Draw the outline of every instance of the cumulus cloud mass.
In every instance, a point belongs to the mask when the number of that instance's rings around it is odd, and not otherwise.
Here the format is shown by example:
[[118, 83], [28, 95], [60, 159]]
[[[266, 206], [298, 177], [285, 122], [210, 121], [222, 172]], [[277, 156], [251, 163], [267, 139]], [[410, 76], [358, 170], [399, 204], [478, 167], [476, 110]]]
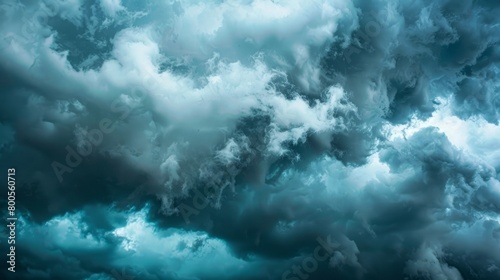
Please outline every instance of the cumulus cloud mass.
[[92, 280], [159, 279], [318, 280], [331, 279], [427, 279], [431, 280], [500, 279], [500, 2], [493, 0], [218, 0], [200, 1], [178, 0], [148, 1], [114, 0], [1, 0], [0, 5], [0, 169], [3, 175], [2, 218], [8, 218], [7, 169], [15, 168], [16, 227], [15, 272], [9, 271], [9, 227], [2, 228], [3, 279], [81, 279]]

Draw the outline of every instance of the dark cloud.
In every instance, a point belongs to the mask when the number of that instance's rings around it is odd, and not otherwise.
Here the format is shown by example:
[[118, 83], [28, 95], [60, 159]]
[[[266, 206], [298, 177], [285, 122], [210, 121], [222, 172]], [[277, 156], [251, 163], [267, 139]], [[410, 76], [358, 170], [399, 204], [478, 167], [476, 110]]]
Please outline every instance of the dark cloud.
[[[43, 1], [4, 1], [0, 7], [2, 40], [0, 44], [0, 169], [15, 168], [18, 223], [16, 250], [16, 274], [2, 270], [10, 279], [484, 279], [500, 278], [500, 155], [498, 119], [499, 5], [494, 1], [275, 1], [211, 1], [197, 4], [184, 1]], [[2, 236], [9, 234], [4, 226]]]

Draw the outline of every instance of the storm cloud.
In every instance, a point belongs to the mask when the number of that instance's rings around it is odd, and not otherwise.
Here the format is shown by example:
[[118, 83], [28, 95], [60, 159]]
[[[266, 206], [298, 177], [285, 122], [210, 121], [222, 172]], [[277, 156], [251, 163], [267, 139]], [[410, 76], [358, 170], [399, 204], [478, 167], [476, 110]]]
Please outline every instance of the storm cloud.
[[[119, 0], [45, 0], [39, 1], [3, 0], [0, 5], [0, 169], [16, 168], [16, 210], [18, 215], [15, 274], [3, 267], [2, 274], [11, 279], [283, 279], [287, 280], [310, 279], [500, 279], [500, 23], [500, 4], [491, 0], [440, 1], [352, 0], [139, 1]], [[7, 228], [2, 228], [2, 252], [7, 252]]]

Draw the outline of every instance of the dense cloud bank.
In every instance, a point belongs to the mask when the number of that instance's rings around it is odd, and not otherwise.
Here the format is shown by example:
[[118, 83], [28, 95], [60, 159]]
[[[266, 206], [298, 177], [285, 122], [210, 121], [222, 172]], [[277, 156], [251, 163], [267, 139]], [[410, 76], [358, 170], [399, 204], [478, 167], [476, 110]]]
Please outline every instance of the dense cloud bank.
[[19, 216], [15, 274], [2, 270], [11, 279], [433, 279], [500, 279], [500, 67], [500, 4], [493, 0], [437, 1], [294, 0], [204, 1], [53, 0], [35, 1], [5, 0], [0, 4], [0, 170], [16, 167], [17, 184], [16, 195]]

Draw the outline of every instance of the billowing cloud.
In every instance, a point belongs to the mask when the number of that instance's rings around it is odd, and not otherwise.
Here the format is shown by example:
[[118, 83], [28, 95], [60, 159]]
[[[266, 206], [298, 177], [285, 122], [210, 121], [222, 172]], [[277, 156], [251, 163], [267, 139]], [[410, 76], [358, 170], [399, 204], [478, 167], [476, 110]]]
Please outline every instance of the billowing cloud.
[[0, 85], [0, 168], [16, 168], [17, 237], [15, 274], [4, 269], [2, 274], [19, 279], [480, 279], [500, 278], [500, 143], [498, 82], [500, 26], [497, 21], [500, 7], [495, 1], [394, 1], [390, 0], [238, 1], [132, 1], [122, 0], [76, 1], [48, 0], [31, 2], [8, 0], [0, 5]]

